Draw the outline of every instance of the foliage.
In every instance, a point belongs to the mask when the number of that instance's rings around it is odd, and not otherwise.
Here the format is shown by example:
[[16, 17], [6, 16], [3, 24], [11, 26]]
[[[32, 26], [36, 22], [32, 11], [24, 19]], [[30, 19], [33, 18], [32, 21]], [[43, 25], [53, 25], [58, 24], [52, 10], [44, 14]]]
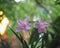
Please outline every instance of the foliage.
[[[56, 48], [60, 46], [60, 28], [59, 30], [60, 26], [59, 23], [60, 25], [60, 0], [27, 0], [19, 2], [15, 2], [15, 0], [0, 0], [0, 10], [4, 11], [4, 13], [8, 18], [10, 21], [10, 27], [12, 28], [8, 28], [7, 31], [9, 38], [10, 39], [11, 39], [10, 36], [11, 38], [13, 34], [15, 34], [22, 44], [23, 48], [29, 48], [27, 47], [36, 48], [45, 48], [43, 47], [50, 48]], [[39, 21], [39, 17], [40, 19], [42, 17], [45, 21], [50, 22], [50, 25], [47, 29], [47, 33], [43, 33], [39, 34], [37, 29], [36, 28], [32, 28], [31, 32], [32, 30], [31, 35], [29, 39], [29, 43], [28, 43], [23, 39], [22, 35], [18, 34], [20, 35], [19, 37], [17, 33], [15, 33], [16, 24], [17, 25], [18, 25], [17, 22], [17, 20], [21, 18], [22, 19], [24, 19], [26, 17], [29, 16], [30, 18], [30, 22], [31, 20], [32, 26], [36, 25], [34, 23], [35, 21], [32, 21], [35, 16], [35, 18], [36, 20], [37, 18], [36, 23], [38, 19]]]

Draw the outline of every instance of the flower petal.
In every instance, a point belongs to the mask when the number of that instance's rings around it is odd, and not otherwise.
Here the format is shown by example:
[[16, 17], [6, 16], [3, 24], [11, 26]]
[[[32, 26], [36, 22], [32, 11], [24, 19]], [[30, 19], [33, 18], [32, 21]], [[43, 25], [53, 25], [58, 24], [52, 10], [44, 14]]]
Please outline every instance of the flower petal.
[[23, 22], [21, 19], [20, 19], [17, 20], [17, 21], [19, 25], [24, 23]]
[[20, 26], [17, 26], [16, 28], [16, 32], [19, 32], [21, 30]]

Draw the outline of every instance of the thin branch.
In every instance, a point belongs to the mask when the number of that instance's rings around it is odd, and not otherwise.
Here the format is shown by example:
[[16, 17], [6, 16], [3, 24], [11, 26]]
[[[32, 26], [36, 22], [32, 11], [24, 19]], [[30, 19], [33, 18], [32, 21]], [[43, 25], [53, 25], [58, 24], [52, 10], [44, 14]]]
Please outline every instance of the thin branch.
[[46, 10], [46, 11], [49, 15], [49, 10], [40, 2], [37, 0], [35, 0], [37, 4], [38, 5]]

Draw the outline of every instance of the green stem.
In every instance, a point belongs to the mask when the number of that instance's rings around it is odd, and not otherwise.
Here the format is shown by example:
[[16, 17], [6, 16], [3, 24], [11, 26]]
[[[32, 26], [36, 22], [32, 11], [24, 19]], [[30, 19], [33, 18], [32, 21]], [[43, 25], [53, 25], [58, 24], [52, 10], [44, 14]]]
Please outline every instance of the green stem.
[[23, 46], [23, 48], [29, 48], [26, 42], [21, 35], [20, 33], [20, 38], [13, 29], [9, 27], [10, 29], [16, 36], [21, 42]]

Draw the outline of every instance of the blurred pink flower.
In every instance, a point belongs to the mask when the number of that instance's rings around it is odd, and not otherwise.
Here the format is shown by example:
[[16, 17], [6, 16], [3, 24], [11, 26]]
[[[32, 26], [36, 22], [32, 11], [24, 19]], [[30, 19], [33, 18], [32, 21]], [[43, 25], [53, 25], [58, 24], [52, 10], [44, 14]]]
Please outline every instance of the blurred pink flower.
[[29, 18], [25, 18], [24, 20], [18, 19], [17, 23], [18, 21], [18, 27], [17, 25], [16, 30], [17, 32], [22, 31], [27, 32], [28, 28], [29, 30], [31, 26], [29, 23]]
[[42, 18], [37, 22], [39, 23], [36, 23], [35, 27], [37, 28], [39, 33], [44, 32], [46, 32], [46, 27], [50, 25], [49, 24], [48, 22], [44, 22]]

